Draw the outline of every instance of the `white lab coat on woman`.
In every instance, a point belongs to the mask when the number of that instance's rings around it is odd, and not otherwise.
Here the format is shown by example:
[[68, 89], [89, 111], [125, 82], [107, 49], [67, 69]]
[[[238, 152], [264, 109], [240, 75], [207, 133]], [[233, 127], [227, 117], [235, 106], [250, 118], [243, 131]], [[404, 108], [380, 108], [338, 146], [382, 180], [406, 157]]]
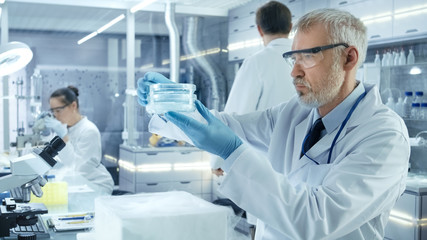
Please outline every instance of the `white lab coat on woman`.
[[111, 194], [113, 190], [114, 184], [112, 177], [103, 164], [101, 164], [101, 158], [102, 152], [100, 132], [94, 123], [87, 119], [87, 117], [84, 117], [73, 126], [68, 128], [68, 136], [69, 140], [66, 145], [58, 154], [61, 161], [66, 167], [70, 168], [80, 174], [96, 186], [98, 190], [104, 193]]
[[244, 60], [242, 65], [237, 73], [232, 86], [224, 111], [228, 113], [235, 112], [239, 114], [243, 114], [259, 110], [263, 110], [289, 100], [295, 94], [295, 90], [291, 76], [291, 68], [282, 57], [282, 54], [291, 50], [292, 41], [285, 38], [278, 38], [269, 42], [267, 46]]
[[[378, 89], [370, 85], [359, 84], [358, 88], [366, 88], [367, 96], [362, 100], [345, 126], [334, 147], [330, 164], [326, 164], [331, 143], [337, 132], [339, 127], [328, 133], [306, 153], [321, 163], [317, 165], [305, 156], [300, 158], [302, 142], [313, 121], [313, 116], [317, 110], [302, 107], [295, 97], [289, 102], [264, 111], [238, 116], [214, 113], [240, 137], [246, 141], [225, 160], [223, 168], [228, 173], [220, 187], [221, 192], [242, 208], [248, 211], [258, 218], [256, 236], [256, 240], [313, 239], [383, 239], [385, 226], [388, 220], [389, 214], [396, 201], [404, 190], [410, 152], [409, 137], [403, 120], [395, 113], [382, 104]], [[187, 137], [170, 122], [166, 123], [158, 118], [153, 118], [149, 127], [152, 132], [165, 136], [189, 141]]]

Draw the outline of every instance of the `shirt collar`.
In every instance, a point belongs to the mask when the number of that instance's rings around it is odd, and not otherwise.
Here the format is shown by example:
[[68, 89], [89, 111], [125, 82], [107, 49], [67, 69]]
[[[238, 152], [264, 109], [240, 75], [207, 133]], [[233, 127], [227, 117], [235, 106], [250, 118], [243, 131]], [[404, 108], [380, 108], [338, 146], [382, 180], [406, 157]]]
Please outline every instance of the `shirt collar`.
[[[345, 119], [348, 113], [357, 100], [365, 91], [364, 85], [359, 82], [358, 86], [337, 106], [325, 116], [321, 119], [324, 125], [327, 133], [330, 133], [336, 129]], [[313, 122], [317, 119], [321, 117], [316, 109], [314, 109]]]

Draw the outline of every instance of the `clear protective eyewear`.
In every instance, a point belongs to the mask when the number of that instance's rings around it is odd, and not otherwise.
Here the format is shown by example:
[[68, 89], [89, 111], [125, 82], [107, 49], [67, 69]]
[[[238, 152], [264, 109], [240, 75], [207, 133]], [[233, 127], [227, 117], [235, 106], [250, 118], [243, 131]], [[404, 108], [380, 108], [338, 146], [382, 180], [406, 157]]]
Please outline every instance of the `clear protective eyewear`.
[[334, 48], [339, 46], [343, 46], [348, 49], [349, 45], [345, 43], [336, 43], [338, 44], [333, 44], [306, 49], [291, 51], [287, 52], [282, 55], [285, 60], [290, 64], [291, 68], [293, 68], [295, 64], [299, 64], [303, 66], [305, 69], [313, 67], [319, 63], [323, 58], [323, 56], [322, 51], [325, 50]]
[[49, 109], [49, 111], [53, 114], [57, 114], [61, 113], [62, 110], [66, 108], [66, 107], [70, 105], [70, 103], [68, 104], [66, 104], [63, 106]]

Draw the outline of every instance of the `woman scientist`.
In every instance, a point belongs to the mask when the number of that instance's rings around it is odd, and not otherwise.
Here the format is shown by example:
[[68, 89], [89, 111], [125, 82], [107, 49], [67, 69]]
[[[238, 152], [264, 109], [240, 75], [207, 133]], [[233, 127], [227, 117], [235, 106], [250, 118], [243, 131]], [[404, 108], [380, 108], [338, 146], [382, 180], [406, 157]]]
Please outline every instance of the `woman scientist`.
[[79, 112], [78, 89], [72, 86], [65, 88], [60, 88], [52, 93], [49, 100], [50, 104], [50, 110], [55, 117], [45, 117], [45, 126], [51, 129], [66, 142], [66, 146], [58, 155], [62, 164], [80, 174], [98, 187], [101, 192], [111, 194], [113, 190], [114, 183], [110, 174], [101, 163], [101, 143], [100, 132], [94, 123], [89, 120]]

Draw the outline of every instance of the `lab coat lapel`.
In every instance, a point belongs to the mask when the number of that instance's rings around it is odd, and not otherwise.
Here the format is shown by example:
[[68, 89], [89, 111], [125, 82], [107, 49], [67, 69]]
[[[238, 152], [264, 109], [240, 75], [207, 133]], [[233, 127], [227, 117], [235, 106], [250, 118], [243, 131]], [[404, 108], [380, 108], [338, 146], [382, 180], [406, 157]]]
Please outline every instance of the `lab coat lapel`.
[[294, 160], [292, 166], [292, 172], [300, 168], [307, 163], [312, 160], [310, 160], [304, 156], [300, 159], [300, 156], [302, 144], [308, 130], [311, 126], [311, 122], [312, 116], [311, 118], [311, 113], [310, 116], [306, 118], [299, 124], [295, 127], [294, 145], [293, 158]]

